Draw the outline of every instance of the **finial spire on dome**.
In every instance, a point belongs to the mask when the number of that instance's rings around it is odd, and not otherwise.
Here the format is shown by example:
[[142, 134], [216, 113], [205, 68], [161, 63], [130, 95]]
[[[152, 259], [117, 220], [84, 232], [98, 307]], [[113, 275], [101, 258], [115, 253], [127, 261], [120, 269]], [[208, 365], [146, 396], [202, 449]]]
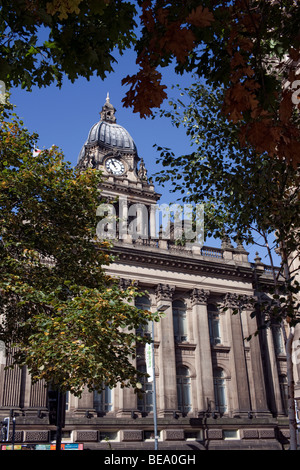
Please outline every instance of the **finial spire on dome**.
[[116, 119], [115, 114], [116, 110], [110, 102], [109, 93], [110, 92], [107, 92], [106, 101], [104, 105], [100, 114], [102, 122], [103, 121], [109, 122], [111, 123], [115, 123], [116, 121]]

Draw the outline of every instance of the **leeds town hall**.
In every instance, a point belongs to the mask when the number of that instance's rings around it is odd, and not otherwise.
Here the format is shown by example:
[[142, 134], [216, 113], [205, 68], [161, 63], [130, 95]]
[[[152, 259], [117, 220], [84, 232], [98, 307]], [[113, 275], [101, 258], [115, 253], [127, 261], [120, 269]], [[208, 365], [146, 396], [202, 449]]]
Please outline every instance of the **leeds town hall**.
[[[62, 444], [91, 450], [154, 449], [155, 440], [160, 450], [221, 450], [225, 449], [246, 450], [252, 449], [281, 450], [289, 447], [289, 430], [287, 412], [287, 366], [282, 331], [276, 327], [262, 330], [249, 341], [244, 340], [257, 331], [260, 317], [251, 318], [251, 299], [268, 292], [272, 284], [271, 270], [258, 257], [251, 263], [245, 248], [226, 239], [222, 240], [219, 248], [189, 244], [178, 244], [174, 237], [135, 237], [128, 233], [114, 243], [113, 249], [117, 260], [107, 268], [109, 274], [118, 278], [124, 286], [133, 282], [146, 295], [137, 298], [137, 307], [155, 312], [162, 309], [164, 313], [160, 321], [155, 322], [153, 344], [155, 368], [154, 381], [145, 379], [142, 385], [145, 393], [139, 398], [131, 388], [106, 389], [101, 393], [84, 391], [80, 399], [67, 393], [65, 419], [62, 436]], [[119, 198], [119, 211], [130, 219], [132, 205], [140, 205], [145, 209], [141, 231], [150, 234], [155, 224], [155, 212], [160, 196], [147, 174], [147, 158], [139, 156], [133, 137], [116, 121], [116, 110], [107, 98], [100, 114], [100, 120], [92, 126], [79, 154], [78, 165], [83, 171], [90, 167], [101, 169], [103, 173], [101, 186], [102, 194], [108, 202]], [[4, 368], [11, 362], [4, 350], [0, 350], [0, 421], [12, 413], [15, 418], [14, 445], [45, 448], [55, 442], [56, 426], [50, 421], [51, 397], [43, 383], [32, 384], [27, 370]], [[146, 372], [145, 350], [141, 348], [137, 355], [136, 368]], [[155, 439], [154, 417], [157, 426]]]

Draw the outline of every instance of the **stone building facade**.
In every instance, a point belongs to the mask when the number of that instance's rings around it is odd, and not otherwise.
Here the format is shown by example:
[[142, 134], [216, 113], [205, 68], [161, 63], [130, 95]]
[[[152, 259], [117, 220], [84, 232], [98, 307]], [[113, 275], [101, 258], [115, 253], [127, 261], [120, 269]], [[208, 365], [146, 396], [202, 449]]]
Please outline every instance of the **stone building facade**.
[[[79, 156], [78, 165], [83, 170], [90, 166], [103, 169], [102, 194], [109, 203], [119, 197], [116, 211], [120, 220], [116, 226], [107, 222], [106, 231], [116, 228], [119, 235], [122, 221], [128, 220], [134, 223], [137, 212], [141, 209], [140, 225], [124, 231], [115, 241], [113, 249], [118, 258], [108, 269], [109, 274], [119, 277], [121, 283], [134, 282], [145, 295], [140, 298], [137, 306], [155, 311], [162, 308], [164, 313], [154, 330], [155, 384], [156, 392], [154, 401], [153, 382], [145, 382], [143, 386], [145, 393], [141, 399], [130, 389], [117, 387], [99, 394], [84, 391], [82, 397], [67, 396], [65, 426], [63, 432], [63, 443], [81, 443], [85, 449], [154, 449], [154, 413], [157, 417], [158, 448], [183, 450], [244, 449], [281, 449], [288, 446], [289, 435], [286, 405], [286, 361], [280, 329], [264, 330], [248, 341], [244, 339], [256, 332], [259, 318], [251, 318], [251, 300], [262, 287], [267, 291], [272, 282], [271, 272], [258, 258], [251, 264], [242, 245], [232, 246], [229, 240], [224, 240], [220, 249], [192, 244], [177, 244], [175, 238], [156, 236], [156, 212], [159, 195], [148, 177], [144, 162], [139, 156], [133, 139], [125, 129], [116, 123], [115, 110], [108, 98], [101, 111], [101, 118], [91, 129]], [[13, 410], [16, 424], [15, 444], [48, 444], [55, 440], [55, 426], [49, 423], [49, 396], [43, 384], [32, 384], [26, 370], [3, 370], [10, 360], [2, 349], [0, 353], [0, 414], [2, 419]], [[146, 367], [145, 350], [138, 350], [136, 366], [143, 371]]]

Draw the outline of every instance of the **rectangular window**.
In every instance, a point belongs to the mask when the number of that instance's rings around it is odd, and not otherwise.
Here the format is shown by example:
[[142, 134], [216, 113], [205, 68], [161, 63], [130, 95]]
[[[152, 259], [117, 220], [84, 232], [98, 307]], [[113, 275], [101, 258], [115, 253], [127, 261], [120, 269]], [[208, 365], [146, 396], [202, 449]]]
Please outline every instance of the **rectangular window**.
[[221, 344], [221, 343], [220, 320], [219, 315], [220, 314], [210, 313], [209, 316], [209, 326], [211, 343], [212, 345], [216, 345]]
[[198, 430], [200, 431], [184, 431], [184, 436], [185, 440], [203, 440], [203, 434], [202, 430]]
[[[72, 431], [62, 431], [62, 442], [73, 442], [72, 437]], [[56, 430], [51, 430], [50, 433], [50, 442], [56, 442]]]
[[[155, 439], [155, 435], [154, 430], [144, 430], [143, 433], [143, 439], [146, 440], [153, 440]], [[160, 431], [157, 431], [158, 438], [160, 439]]]
[[179, 300], [173, 302], [172, 310], [173, 314], [173, 320], [174, 336], [175, 342], [188, 342], [187, 323], [186, 308], [184, 303], [183, 302]]
[[118, 440], [118, 434], [120, 434], [116, 431], [101, 431], [100, 433], [99, 440], [102, 441], [114, 441]]
[[239, 432], [238, 430], [223, 430], [223, 438], [226, 440], [235, 440], [240, 439]]
[[113, 407], [113, 393], [112, 389], [107, 386], [106, 386], [104, 390], [100, 393], [94, 390], [94, 394], [93, 405], [97, 412], [107, 412], [112, 411]]

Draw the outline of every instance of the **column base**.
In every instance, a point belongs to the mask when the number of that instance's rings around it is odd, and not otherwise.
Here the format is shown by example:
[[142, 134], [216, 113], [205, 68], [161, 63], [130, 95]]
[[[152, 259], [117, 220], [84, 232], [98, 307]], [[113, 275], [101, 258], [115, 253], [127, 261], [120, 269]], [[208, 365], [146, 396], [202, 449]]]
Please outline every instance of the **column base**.
[[116, 417], [119, 418], [130, 418], [135, 419], [141, 416], [141, 415], [140, 411], [136, 410], [128, 409], [121, 409], [123, 410], [118, 410], [116, 413]]
[[171, 418], [178, 419], [183, 414], [178, 410], [159, 410], [157, 414], [158, 417], [161, 418]]

